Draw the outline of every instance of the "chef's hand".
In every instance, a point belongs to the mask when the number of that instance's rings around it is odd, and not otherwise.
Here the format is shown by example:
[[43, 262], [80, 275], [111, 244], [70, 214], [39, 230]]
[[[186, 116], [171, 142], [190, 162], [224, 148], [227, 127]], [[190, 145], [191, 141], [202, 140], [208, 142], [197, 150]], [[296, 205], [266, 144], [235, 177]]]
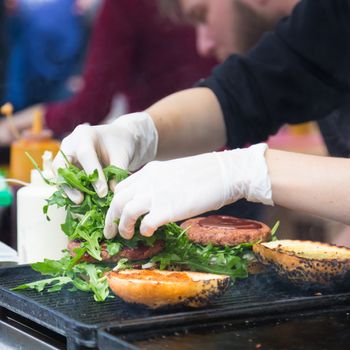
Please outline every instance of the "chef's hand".
[[[72, 163], [82, 167], [89, 174], [93, 173], [96, 168], [99, 176], [97, 181], [93, 184], [95, 190], [100, 197], [104, 197], [108, 191], [108, 186], [102, 168], [108, 165], [114, 165], [124, 169], [132, 170], [136, 170], [146, 163], [154, 159], [157, 151], [158, 135], [156, 128], [150, 116], [144, 112], [129, 114], [117, 118], [113, 123], [97, 126], [91, 126], [86, 124], [78, 126], [70, 135], [63, 139], [61, 146], [61, 150]], [[66, 193], [72, 201], [78, 204], [83, 201], [83, 194], [76, 190], [65, 188]], [[60, 168], [66, 167], [66, 162], [63, 155], [59, 152], [54, 161], [53, 167], [56, 172]]]
[[[104, 231], [105, 238], [113, 238], [118, 232], [121, 236], [128, 239], [133, 236], [135, 223], [140, 216], [146, 214], [141, 223], [140, 233], [145, 236], [151, 236], [158, 227], [169, 222], [181, 220], [197, 215], [210, 210], [216, 210], [225, 205], [242, 198], [252, 201], [273, 205], [270, 180], [264, 154], [267, 148], [267, 144], [258, 144], [245, 149], [239, 149], [230, 151], [209, 153], [196, 156], [161, 162], [155, 161], [149, 163], [142, 169], [117, 185], [115, 189], [115, 194], [110, 207], [107, 213]], [[117, 228], [116, 219], [120, 219]]]

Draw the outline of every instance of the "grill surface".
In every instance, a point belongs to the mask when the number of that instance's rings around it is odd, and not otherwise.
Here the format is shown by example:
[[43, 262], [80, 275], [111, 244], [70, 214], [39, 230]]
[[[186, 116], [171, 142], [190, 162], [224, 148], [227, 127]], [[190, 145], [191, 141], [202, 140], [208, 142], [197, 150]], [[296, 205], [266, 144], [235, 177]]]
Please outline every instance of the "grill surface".
[[223, 296], [214, 301], [210, 306], [200, 309], [173, 309], [154, 311], [143, 308], [128, 305], [116, 298], [100, 303], [95, 302], [91, 294], [79, 292], [70, 292], [66, 289], [60, 292], [52, 293], [39, 293], [31, 290], [14, 292], [9, 289], [21, 284], [44, 278], [27, 266], [19, 266], [0, 270], [0, 304], [2, 311], [9, 310], [67, 337], [67, 341], [91, 347], [97, 345], [97, 329], [112, 327], [123, 332], [144, 329], [157, 326], [164, 327], [177, 324], [181, 325], [226, 317], [245, 317], [249, 315], [284, 313], [290, 311], [320, 308], [330, 305], [337, 305], [350, 304], [350, 293], [346, 293], [315, 295], [308, 292], [286, 288], [269, 275], [253, 276], [245, 280], [236, 282], [234, 286]]
[[211, 323], [199, 323], [186, 326], [175, 326], [164, 329], [157, 328], [142, 332], [132, 332], [121, 334], [112, 328], [99, 334], [99, 344], [102, 350], [112, 350], [120, 348], [131, 350], [139, 349], [146, 350], [191, 350], [195, 349], [208, 350], [218, 349], [223, 350], [239, 349], [252, 350], [260, 349], [279, 350], [327, 350], [331, 349], [346, 350], [350, 349], [350, 334], [349, 330], [350, 322], [349, 305], [347, 309], [343, 306], [324, 310], [314, 310], [307, 312], [299, 312], [288, 315], [263, 316], [250, 319], [246, 319], [242, 322], [234, 318], [216, 321]]

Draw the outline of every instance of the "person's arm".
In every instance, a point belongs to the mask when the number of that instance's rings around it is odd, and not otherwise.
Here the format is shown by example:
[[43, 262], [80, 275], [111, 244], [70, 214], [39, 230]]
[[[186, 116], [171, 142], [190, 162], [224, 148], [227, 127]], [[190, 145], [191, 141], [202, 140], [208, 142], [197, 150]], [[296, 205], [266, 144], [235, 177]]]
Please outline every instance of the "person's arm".
[[324, 157], [294, 153], [269, 149], [265, 155], [272, 187], [272, 198], [274, 203], [291, 209], [301, 211], [339, 221], [345, 224], [350, 224], [350, 159]]
[[192, 89], [173, 94], [146, 110], [154, 120], [159, 135], [158, 158], [162, 159], [193, 154], [218, 149], [226, 142], [232, 148], [241, 147], [248, 143], [257, 143], [265, 140], [285, 123], [298, 123], [324, 117], [340, 105], [350, 92], [350, 51], [347, 44], [350, 39], [350, 25], [347, 19], [350, 15], [350, 3], [344, 0], [322, 0], [318, 2], [311, 0], [303, 0], [289, 18], [280, 22], [275, 32], [266, 34], [256, 47], [245, 56], [233, 55], [215, 69], [212, 76], [199, 84], [208, 90]]
[[173, 94], [163, 99], [146, 110], [146, 111], [152, 118], [155, 124], [159, 136], [157, 158], [162, 159], [167, 159], [196, 154], [210, 151], [218, 149], [226, 144], [226, 131], [223, 116], [218, 102], [215, 96], [211, 90], [206, 88], [194, 88]]
[[161, 162], [151, 162], [139, 171], [115, 186], [115, 194], [107, 214], [104, 233], [107, 238], [111, 238], [118, 233], [127, 239], [134, 235], [134, 226], [138, 218], [142, 216], [140, 233], [149, 237], [158, 227], [169, 222], [183, 220], [223, 206], [242, 198], [252, 201], [271, 205], [275, 204], [350, 224], [350, 159], [321, 157], [267, 149], [267, 144], [259, 144], [247, 148], [221, 152], [206, 153], [200, 155]]

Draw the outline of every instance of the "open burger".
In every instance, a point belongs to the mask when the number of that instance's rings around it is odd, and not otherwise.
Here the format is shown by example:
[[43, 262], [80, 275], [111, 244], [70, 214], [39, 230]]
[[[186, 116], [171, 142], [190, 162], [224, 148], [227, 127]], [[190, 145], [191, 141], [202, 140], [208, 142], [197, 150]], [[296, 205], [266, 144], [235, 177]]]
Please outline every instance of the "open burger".
[[[67, 168], [58, 169], [58, 189], [47, 201], [44, 211], [46, 214], [49, 206], [55, 205], [66, 208], [66, 219], [62, 227], [70, 242], [65, 256], [59, 262], [46, 260], [33, 266], [35, 270], [54, 277], [45, 281], [45, 285], [54, 285], [56, 291], [64, 284], [71, 283], [80, 290], [93, 292], [95, 300], [102, 301], [108, 296], [108, 284], [114, 292], [128, 302], [137, 303], [153, 307], [182, 304], [193, 306], [199, 306], [208, 302], [211, 298], [224, 292], [228, 285], [228, 281], [247, 277], [253, 255], [251, 247], [255, 242], [269, 240], [271, 229], [264, 224], [256, 221], [225, 216], [214, 216], [194, 218], [184, 222], [181, 226], [171, 223], [162, 226], [150, 237], [143, 237], [139, 232], [140, 219], [135, 226], [135, 234], [131, 240], [124, 239], [119, 235], [112, 239], [105, 239], [103, 232], [106, 214], [114, 195], [110, 190], [106, 197], [100, 198], [95, 191], [93, 185], [98, 177], [97, 171], [89, 175], [67, 161]], [[125, 170], [109, 166], [104, 169], [106, 180], [120, 182], [129, 175]], [[65, 194], [64, 187], [70, 187], [84, 192], [84, 201], [80, 204], [75, 204]], [[43, 281], [32, 286], [41, 290]], [[111, 273], [111, 264], [116, 267]]]
[[[250, 248], [254, 242], [269, 241], [271, 233], [271, 229], [263, 223], [257, 221], [226, 216], [215, 215], [207, 217], [199, 217], [187, 220], [179, 227], [174, 224], [170, 224], [172, 229], [163, 236], [161, 240], [155, 240], [155, 242], [162, 242], [162, 251], [155, 253], [149, 260], [141, 262], [141, 266], [148, 269], [115, 270], [107, 275], [109, 285], [114, 293], [129, 303], [140, 304], [153, 308], [179, 304], [194, 307], [202, 306], [208, 303], [213, 298], [223, 294], [228, 287], [230, 279], [247, 277], [249, 267], [256, 272], [258, 264], [254, 258]], [[179, 231], [174, 233], [176, 226]]]

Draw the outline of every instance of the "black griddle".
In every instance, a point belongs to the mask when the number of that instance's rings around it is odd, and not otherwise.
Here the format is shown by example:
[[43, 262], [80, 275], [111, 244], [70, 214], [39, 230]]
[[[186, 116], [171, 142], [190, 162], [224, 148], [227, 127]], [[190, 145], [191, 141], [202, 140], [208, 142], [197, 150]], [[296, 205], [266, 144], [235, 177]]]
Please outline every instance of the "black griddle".
[[[117, 298], [110, 299], [102, 303], [95, 302], [91, 294], [80, 292], [71, 292], [66, 289], [59, 292], [51, 293], [28, 290], [15, 292], [10, 289], [20, 284], [34, 281], [44, 277], [34, 271], [28, 266], [19, 266], [0, 270], [0, 305], [1, 317], [19, 318], [21, 323], [25, 320], [57, 334], [66, 339], [67, 349], [75, 349], [81, 347], [98, 347], [98, 333], [101, 340], [105, 339], [102, 335], [115, 339], [115, 334], [124, 334], [130, 332], [144, 332], [150, 329], [164, 329], [175, 326], [184, 327], [188, 325], [232, 318], [242, 320], [254, 316], [282, 315], [291, 312], [319, 309], [323, 310], [330, 307], [350, 305], [350, 292], [334, 293], [325, 294], [296, 290], [282, 284], [271, 275], [267, 274], [252, 276], [245, 280], [237, 281], [227, 293], [214, 301], [211, 305], [201, 309], [172, 309], [153, 311], [145, 308], [129, 305]], [[111, 329], [113, 333], [108, 334]]]
[[227, 319], [210, 322], [200, 322], [185, 326], [175, 326], [167, 328], [156, 328], [143, 332], [122, 332], [112, 327], [104, 331], [99, 332], [99, 347], [104, 350], [125, 349], [134, 350], [138, 349], [147, 350], [192, 350], [196, 349], [207, 350], [229, 350], [234, 349], [255, 350], [259, 349], [278, 350], [350, 350], [350, 306], [340, 306], [327, 309], [292, 313], [282, 315], [252, 316], [243, 320], [232, 317]]

